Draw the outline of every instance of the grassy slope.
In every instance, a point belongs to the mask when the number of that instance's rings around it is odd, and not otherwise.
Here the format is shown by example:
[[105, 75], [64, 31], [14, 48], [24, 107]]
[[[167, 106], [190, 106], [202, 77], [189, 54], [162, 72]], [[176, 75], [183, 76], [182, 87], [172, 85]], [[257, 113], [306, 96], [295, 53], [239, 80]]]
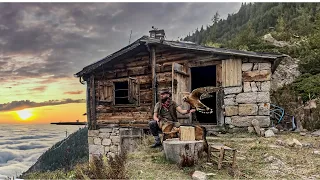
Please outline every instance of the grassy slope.
[[88, 147], [87, 136], [88, 132], [87, 128], [82, 128], [70, 135], [67, 140], [63, 140], [57, 143], [44, 153], [37, 161], [33, 166], [29, 168], [29, 170], [23, 173], [22, 177], [26, 176], [26, 174], [36, 172], [54, 171], [60, 169], [72, 169], [76, 164], [80, 162], [84, 162], [88, 161]]
[[[152, 143], [152, 139], [148, 138], [144, 140], [143, 144], [139, 147], [135, 153], [129, 154], [126, 166], [128, 176], [131, 179], [191, 179], [192, 171], [199, 170], [208, 173], [214, 173], [215, 175], [209, 177], [209, 179], [237, 179], [242, 178], [265, 179], [293, 179], [320, 178], [320, 155], [313, 154], [313, 150], [320, 150], [320, 137], [302, 136], [298, 134], [291, 134], [287, 133], [270, 138], [256, 137], [258, 136], [247, 134], [228, 134], [217, 137], [208, 137], [208, 142], [223, 143], [238, 150], [237, 158], [238, 170], [234, 172], [230, 167], [225, 165], [222, 170], [217, 170], [217, 166], [215, 163], [212, 165], [208, 164], [204, 161], [200, 164], [193, 167], [185, 168], [180, 168], [176, 165], [166, 160], [163, 153], [158, 149], [150, 149], [149, 147]], [[65, 174], [61, 171], [57, 171], [46, 174], [42, 173], [35, 176], [29, 176], [29, 177], [61, 179], [62, 178], [70, 178], [74, 177], [73, 172], [69, 172], [69, 174]], [[280, 140], [284, 141], [295, 138], [304, 144], [312, 144], [313, 147], [293, 147], [277, 145], [275, 141]]]

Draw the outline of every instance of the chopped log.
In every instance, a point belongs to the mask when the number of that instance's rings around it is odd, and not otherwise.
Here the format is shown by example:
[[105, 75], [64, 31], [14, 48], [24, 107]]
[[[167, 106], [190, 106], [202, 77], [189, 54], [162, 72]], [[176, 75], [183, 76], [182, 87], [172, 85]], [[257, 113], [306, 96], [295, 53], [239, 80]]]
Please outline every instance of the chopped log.
[[180, 133], [180, 140], [183, 141], [194, 141], [195, 139], [195, 128], [190, 126], [180, 126], [179, 135]]
[[202, 156], [204, 142], [202, 140], [200, 141], [179, 141], [178, 137], [173, 139], [169, 139], [163, 142], [163, 146], [165, 155], [167, 160], [177, 163], [180, 167], [192, 166], [198, 162]]

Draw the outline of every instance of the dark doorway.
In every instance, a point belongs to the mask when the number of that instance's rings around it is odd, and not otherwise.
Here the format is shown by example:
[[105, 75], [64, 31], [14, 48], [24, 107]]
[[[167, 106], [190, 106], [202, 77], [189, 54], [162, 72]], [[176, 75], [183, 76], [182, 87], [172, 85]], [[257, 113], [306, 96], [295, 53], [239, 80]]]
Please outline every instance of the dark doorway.
[[[193, 90], [200, 87], [211, 86], [216, 86], [216, 66], [207, 66], [203, 67], [197, 67], [191, 68], [191, 85], [192, 90]], [[217, 124], [216, 107], [216, 93], [211, 93], [212, 97], [201, 100], [202, 103], [211, 108], [215, 111], [211, 114], [205, 114], [197, 112], [195, 114], [196, 118], [193, 117], [193, 120], [195, 120], [200, 123], [207, 124]]]

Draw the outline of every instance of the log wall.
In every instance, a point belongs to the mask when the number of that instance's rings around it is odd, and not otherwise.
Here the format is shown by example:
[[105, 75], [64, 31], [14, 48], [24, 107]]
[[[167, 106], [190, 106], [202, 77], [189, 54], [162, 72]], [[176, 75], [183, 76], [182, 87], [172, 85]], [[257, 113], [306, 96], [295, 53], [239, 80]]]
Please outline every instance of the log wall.
[[[142, 52], [133, 57], [108, 63], [108, 65], [94, 74], [94, 86], [96, 90], [94, 101], [96, 102], [95, 115], [97, 125], [102, 126], [112, 123], [116, 123], [118, 124], [132, 122], [130, 123], [135, 123], [135, 126], [146, 126], [148, 121], [152, 118], [153, 113], [152, 104], [152, 70], [150, 63], [149, 53]], [[190, 66], [195, 66], [203, 64], [206, 65], [218, 64], [214, 61], [210, 62], [211, 55], [206, 54], [202, 55], [183, 51], [168, 51], [156, 49], [156, 68], [155, 68], [157, 80], [157, 90], [158, 92], [164, 89], [171, 89], [172, 83], [172, 63], [174, 62], [184, 64], [190, 64]], [[99, 101], [99, 96], [101, 89], [99, 89], [99, 84], [110, 82], [110, 81], [115, 82], [123, 81], [128, 79], [128, 77], [136, 78], [140, 86], [139, 90], [140, 98], [139, 105], [126, 106], [114, 105], [109, 102], [103, 102]], [[198, 60], [203, 60], [203, 63], [202, 63]]]

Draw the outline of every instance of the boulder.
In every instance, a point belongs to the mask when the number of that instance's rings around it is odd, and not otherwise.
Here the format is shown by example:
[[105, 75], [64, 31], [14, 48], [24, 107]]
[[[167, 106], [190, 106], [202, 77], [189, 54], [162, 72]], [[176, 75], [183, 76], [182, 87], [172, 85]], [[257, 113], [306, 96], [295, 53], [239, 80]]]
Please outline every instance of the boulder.
[[248, 128], [248, 132], [251, 133], [255, 132], [254, 131], [254, 128], [250, 126]]
[[266, 138], [275, 136], [275, 135], [272, 130], [268, 129], [270, 130], [268, 130], [265, 132], [265, 136]]
[[283, 141], [281, 140], [276, 140], [275, 144], [277, 145], [284, 146], [287, 144]]
[[288, 139], [286, 142], [287, 145], [291, 147], [299, 146], [302, 147], [302, 144], [296, 139], [294, 138], [291, 140]]
[[195, 171], [192, 175], [192, 179], [195, 180], [207, 180], [207, 174], [203, 172], [199, 171]]
[[261, 135], [260, 124], [258, 120], [254, 119], [251, 121], [251, 123], [257, 135]]
[[272, 128], [269, 128], [269, 130], [272, 130], [274, 134], [276, 134], [280, 131], [276, 128], [274, 127], [270, 127]]
[[320, 136], [320, 130], [319, 130], [317, 131], [316, 131], [310, 134], [313, 136]]
[[314, 150], [313, 153], [314, 154], [320, 155], [320, 151], [318, 150]]
[[260, 128], [260, 136], [263, 136], [261, 137], [265, 136], [265, 129], [264, 128]]

